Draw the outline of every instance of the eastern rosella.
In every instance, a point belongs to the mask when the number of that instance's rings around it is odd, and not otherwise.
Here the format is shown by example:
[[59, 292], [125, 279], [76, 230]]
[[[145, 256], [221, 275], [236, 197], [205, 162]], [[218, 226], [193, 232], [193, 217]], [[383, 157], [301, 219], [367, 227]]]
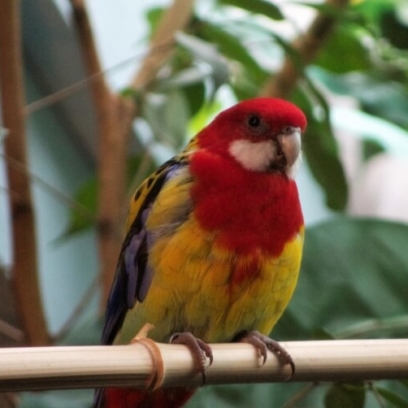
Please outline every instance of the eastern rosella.
[[[222, 112], [190, 142], [183, 152], [166, 162], [141, 185], [132, 198], [127, 223], [127, 233], [120, 255], [115, 279], [110, 295], [103, 334], [103, 344], [128, 344], [136, 333], [147, 323], [155, 325], [147, 337], [159, 342], [171, 341], [197, 345], [204, 355], [211, 358], [211, 351], [206, 343], [239, 341], [243, 339], [256, 345], [264, 356], [267, 348], [284, 353], [275, 342], [267, 337], [289, 302], [296, 284], [300, 267], [304, 232], [302, 211], [293, 174], [300, 157], [301, 133], [306, 126], [306, 117], [299, 108], [284, 100], [269, 98], [245, 100]], [[150, 393], [138, 390], [109, 388], [98, 392], [96, 406], [109, 408], [160, 407], [180, 407], [194, 391], [183, 388], [159, 390]]]

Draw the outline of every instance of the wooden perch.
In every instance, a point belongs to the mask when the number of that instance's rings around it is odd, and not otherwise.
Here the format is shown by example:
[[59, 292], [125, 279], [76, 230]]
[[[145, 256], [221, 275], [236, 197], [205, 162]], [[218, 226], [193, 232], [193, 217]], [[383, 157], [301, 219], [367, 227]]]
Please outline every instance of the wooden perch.
[[[15, 391], [53, 389], [88, 388], [110, 386], [130, 386], [143, 389], [152, 389], [179, 385], [195, 387], [202, 385], [202, 378], [195, 368], [190, 352], [186, 347], [179, 345], [159, 344], [147, 339], [141, 339], [131, 345], [117, 346], [49, 347], [29, 348], [9, 348], [0, 350], [0, 391]], [[408, 339], [394, 339], [392, 340], [352, 340], [330, 341], [288, 342], [282, 344], [293, 357], [296, 367], [296, 372], [290, 381], [297, 382], [320, 381], [339, 381], [393, 379], [401, 379], [408, 378]], [[290, 368], [281, 366], [276, 358], [270, 353], [265, 365], [261, 365], [260, 359], [252, 345], [243, 343], [233, 344], [213, 344], [214, 363], [206, 370], [206, 384], [216, 384], [276, 382], [285, 381], [290, 374]]]

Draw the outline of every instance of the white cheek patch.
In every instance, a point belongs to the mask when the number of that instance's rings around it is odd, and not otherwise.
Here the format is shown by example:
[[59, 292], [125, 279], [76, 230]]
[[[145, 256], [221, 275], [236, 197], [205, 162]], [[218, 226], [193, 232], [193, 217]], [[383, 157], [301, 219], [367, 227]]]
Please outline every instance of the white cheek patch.
[[245, 169], [253, 171], [265, 171], [269, 168], [270, 164], [276, 157], [276, 145], [270, 140], [254, 143], [244, 139], [236, 140], [230, 144], [229, 151], [232, 157], [234, 157]]

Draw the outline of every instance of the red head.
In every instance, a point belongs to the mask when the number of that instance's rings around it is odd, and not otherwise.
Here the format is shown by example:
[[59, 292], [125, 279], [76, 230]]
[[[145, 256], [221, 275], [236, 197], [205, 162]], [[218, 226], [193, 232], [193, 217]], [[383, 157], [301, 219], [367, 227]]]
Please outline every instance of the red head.
[[289, 173], [292, 167], [296, 162], [300, 153], [300, 134], [305, 128], [307, 123], [306, 118], [302, 111], [291, 103], [284, 100], [273, 98], [258, 98], [244, 101], [222, 112], [204, 129], [198, 135], [199, 147], [208, 149], [217, 154], [229, 156], [248, 170], [262, 172], [279, 171]]

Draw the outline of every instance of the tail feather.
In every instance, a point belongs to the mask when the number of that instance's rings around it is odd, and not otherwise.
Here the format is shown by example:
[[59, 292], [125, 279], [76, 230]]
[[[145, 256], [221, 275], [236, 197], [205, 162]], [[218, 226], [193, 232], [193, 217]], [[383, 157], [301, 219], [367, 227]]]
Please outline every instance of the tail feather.
[[106, 388], [102, 393], [98, 407], [105, 408], [178, 408], [183, 406], [194, 393], [196, 389], [178, 388], [160, 389], [152, 392], [148, 392], [137, 390], [130, 388]]

